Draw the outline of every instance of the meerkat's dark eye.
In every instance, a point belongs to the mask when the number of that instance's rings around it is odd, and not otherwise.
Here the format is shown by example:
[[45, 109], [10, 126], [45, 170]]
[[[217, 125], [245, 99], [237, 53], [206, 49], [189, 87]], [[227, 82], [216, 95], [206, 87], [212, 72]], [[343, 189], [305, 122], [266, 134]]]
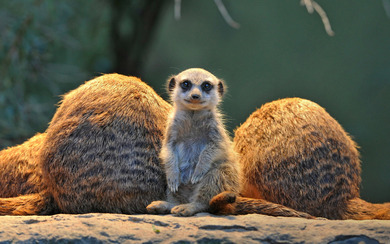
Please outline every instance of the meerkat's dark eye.
[[210, 91], [213, 87], [213, 86], [210, 82], [206, 81], [204, 82], [203, 82], [201, 86], [203, 91], [207, 91], [206, 92]]
[[190, 89], [192, 85], [191, 81], [187, 80], [184, 81], [180, 84], [181, 88], [185, 91]]

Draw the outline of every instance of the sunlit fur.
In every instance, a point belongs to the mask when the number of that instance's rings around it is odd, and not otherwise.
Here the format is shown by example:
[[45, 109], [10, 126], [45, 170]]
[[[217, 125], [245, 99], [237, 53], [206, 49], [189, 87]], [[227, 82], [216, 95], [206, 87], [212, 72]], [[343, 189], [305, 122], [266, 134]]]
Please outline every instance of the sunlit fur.
[[[214, 195], [227, 190], [238, 193], [239, 187], [239, 171], [236, 156], [233, 151], [231, 141], [223, 125], [221, 115], [217, 108], [223, 94], [223, 82], [210, 73], [202, 69], [188, 69], [168, 80], [168, 86], [173, 104], [173, 109], [168, 119], [166, 131], [160, 156], [165, 166], [168, 187], [167, 194], [167, 201], [157, 201], [146, 207], [150, 213], [171, 213], [181, 216], [189, 216], [209, 209], [209, 202]], [[212, 90], [205, 92], [201, 87], [205, 81], [212, 85]], [[185, 90], [180, 86], [185, 80], [192, 84], [190, 89]], [[198, 98], [193, 99], [194, 93]]]
[[[334, 119], [321, 107], [315, 103], [304, 99], [296, 98], [288, 98], [275, 101], [264, 105], [256, 111], [236, 130], [234, 140], [235, 150], [239, 153], [243, 176], [241, 197], [234, 198], [234, 194], [226, 192], [215, 197], [210, 203], [214, 211], [226, 214], [260, 213], [281, 216], [288, 216], [305, 217], [302, 212], [315, 216], [333, 219], [390, 219], [390, 203], [380, 204], [371, 204], [359, 198], [360, 173], [361, 173], [359, 154], [356, 144], [343, 129], [338, 122]], [[294, 213], [291, 209], [301, 212]]]
[[171, 106], [161, 98], [147, 85], [137, 78], [114, 74], [104, 75], [87, 82], [64, 96], [46, 132], [35, 136], [23, 144], [0, 152], [0, 198], [0, 215], [10, 214], [14, 215], [31, 214], [105, 212], [120, 213], [145, 213], [147, 205], [151, 202], [165, 197], [166, 182], [163, 168], [158, 158], [166, 122]]
[[[170, 96], [175, 108], [177, 112], [181, 111], [194, 110], [200, 110], [218, 112], [216, 111], [217, 105], [221, 99], [223, 94], [218, 94], [218, 84], [224, 82], [217, 78], [212, 74], [204, 70], [200, 69], [193, 68], [180, 73], [174, 78], [178, 89], [174, 89]], [[185, 92], [179, 87], [181, 82], [186, 80], [191, 81], [192, 85], [191, 89]], [[203, 92], [201, 86], [204, 81], [209, 81], [213, 86], [209, 93]], [[191, 96], [195, 94], [200, 95], [200, 99], [199, 103], [188, 102], [192, 100]]]

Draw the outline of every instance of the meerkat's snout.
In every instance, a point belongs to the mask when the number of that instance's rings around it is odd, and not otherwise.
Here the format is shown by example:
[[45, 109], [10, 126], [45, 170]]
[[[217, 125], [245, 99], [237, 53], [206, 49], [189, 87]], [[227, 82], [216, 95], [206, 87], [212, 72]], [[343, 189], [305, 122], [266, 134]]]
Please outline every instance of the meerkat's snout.
[[205, 103], [201, 101], [201, 95], [196, 94], [192, 94], [189, 100], [190, 103], [198, 104], [203, 103]]
[[191, 97], [192, 100], [195, 101], [199, 100], [200, 99], [200, 95], [196, 94], [192, 94]]
[[198, 110], [203, 109], [209, 106], [210, 104], [210, 97], [206, 96], [201, 89], [198, 88], [196, 84], [192, 84], [192, 87], [187, 91], [183, 88], [179, 93], [178, 100], [182, 100], [178, 102], [181, 102], [187, 109], [194, 110]]
[[194, 87], [196, 88], [191, 89], [188, 93], [187, 97], [189, 98], [185, 100], [190, 102], [191, 103], [196, 103], [194, 104], [203, 103], [206, 101], [202, 101], [203, 99], [202, 94], [202, 90], [201, 92], [198, 88]]

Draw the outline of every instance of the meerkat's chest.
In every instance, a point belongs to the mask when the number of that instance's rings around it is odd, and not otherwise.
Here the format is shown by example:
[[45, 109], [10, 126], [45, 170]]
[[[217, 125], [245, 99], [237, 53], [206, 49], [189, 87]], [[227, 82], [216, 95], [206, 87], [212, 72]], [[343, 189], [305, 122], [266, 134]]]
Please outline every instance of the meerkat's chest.
[[177, 127], [176, 131], [177, 133], [173, 143], [174, 147], [173, 150], [176, 155], [178, 159], [181, 179], [181, 183], [187, 183], [189, 182], [197, 164], [199, 160], [200, 155], [205, 148], [209, 142], [210, 138], [208, 129], [202, 126], [190, 125], [184, 125], [182, 124]]
[[173, 149], [176, 154], [178, 159], [180, 172], [181, 182], [183, 183], [187, 183], [189, 182], [197, 164], [199, 160], [200, 155], [206, 146], [207, 141], [203, 140], [192, 140], [191, 138], [187, 138], [187, 140], [181, 140], [177, 143], [175, 148]]
[[198, 159], [200, 157], [199, 156], [206, 146], [207, 142], [207, 138], [183, 138], [183, 140], [179, 140], [176, 142], [176, 146], [175, 150], [182, 162], [183, 161], [190, 161], [190, 162]]
[[209, 141], [210, 140], [209, 133], [210, 135], [209, 129], [203, 126], [193, 123], [187, 125], [183, 124], [177, 125], [176, 131], [176, 135], [174, 143], [176, 151], [182, 160], [180, 161], [192, 161], [197, 160], [201, 152]]

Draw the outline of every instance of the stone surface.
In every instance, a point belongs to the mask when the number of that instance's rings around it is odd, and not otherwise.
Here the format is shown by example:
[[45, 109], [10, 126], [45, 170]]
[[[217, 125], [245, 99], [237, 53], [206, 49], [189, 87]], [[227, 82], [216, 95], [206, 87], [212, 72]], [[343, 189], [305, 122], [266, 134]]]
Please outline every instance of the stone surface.
[[287, 243], [390, 243], [390, 221], [382, 220], [358, 221], [310, 220], [297, 218], [273, 217], [253, 214], [240, 216], [215, 216], [210, 214], [202, 213], [192, 217], [177, 217], [170, 215], [130, 215], [93, 213], [80, 215], [28, 216], [0, 216], [0, 243], [45, 243], [49, 242], [64, 243], [158, 243]]

